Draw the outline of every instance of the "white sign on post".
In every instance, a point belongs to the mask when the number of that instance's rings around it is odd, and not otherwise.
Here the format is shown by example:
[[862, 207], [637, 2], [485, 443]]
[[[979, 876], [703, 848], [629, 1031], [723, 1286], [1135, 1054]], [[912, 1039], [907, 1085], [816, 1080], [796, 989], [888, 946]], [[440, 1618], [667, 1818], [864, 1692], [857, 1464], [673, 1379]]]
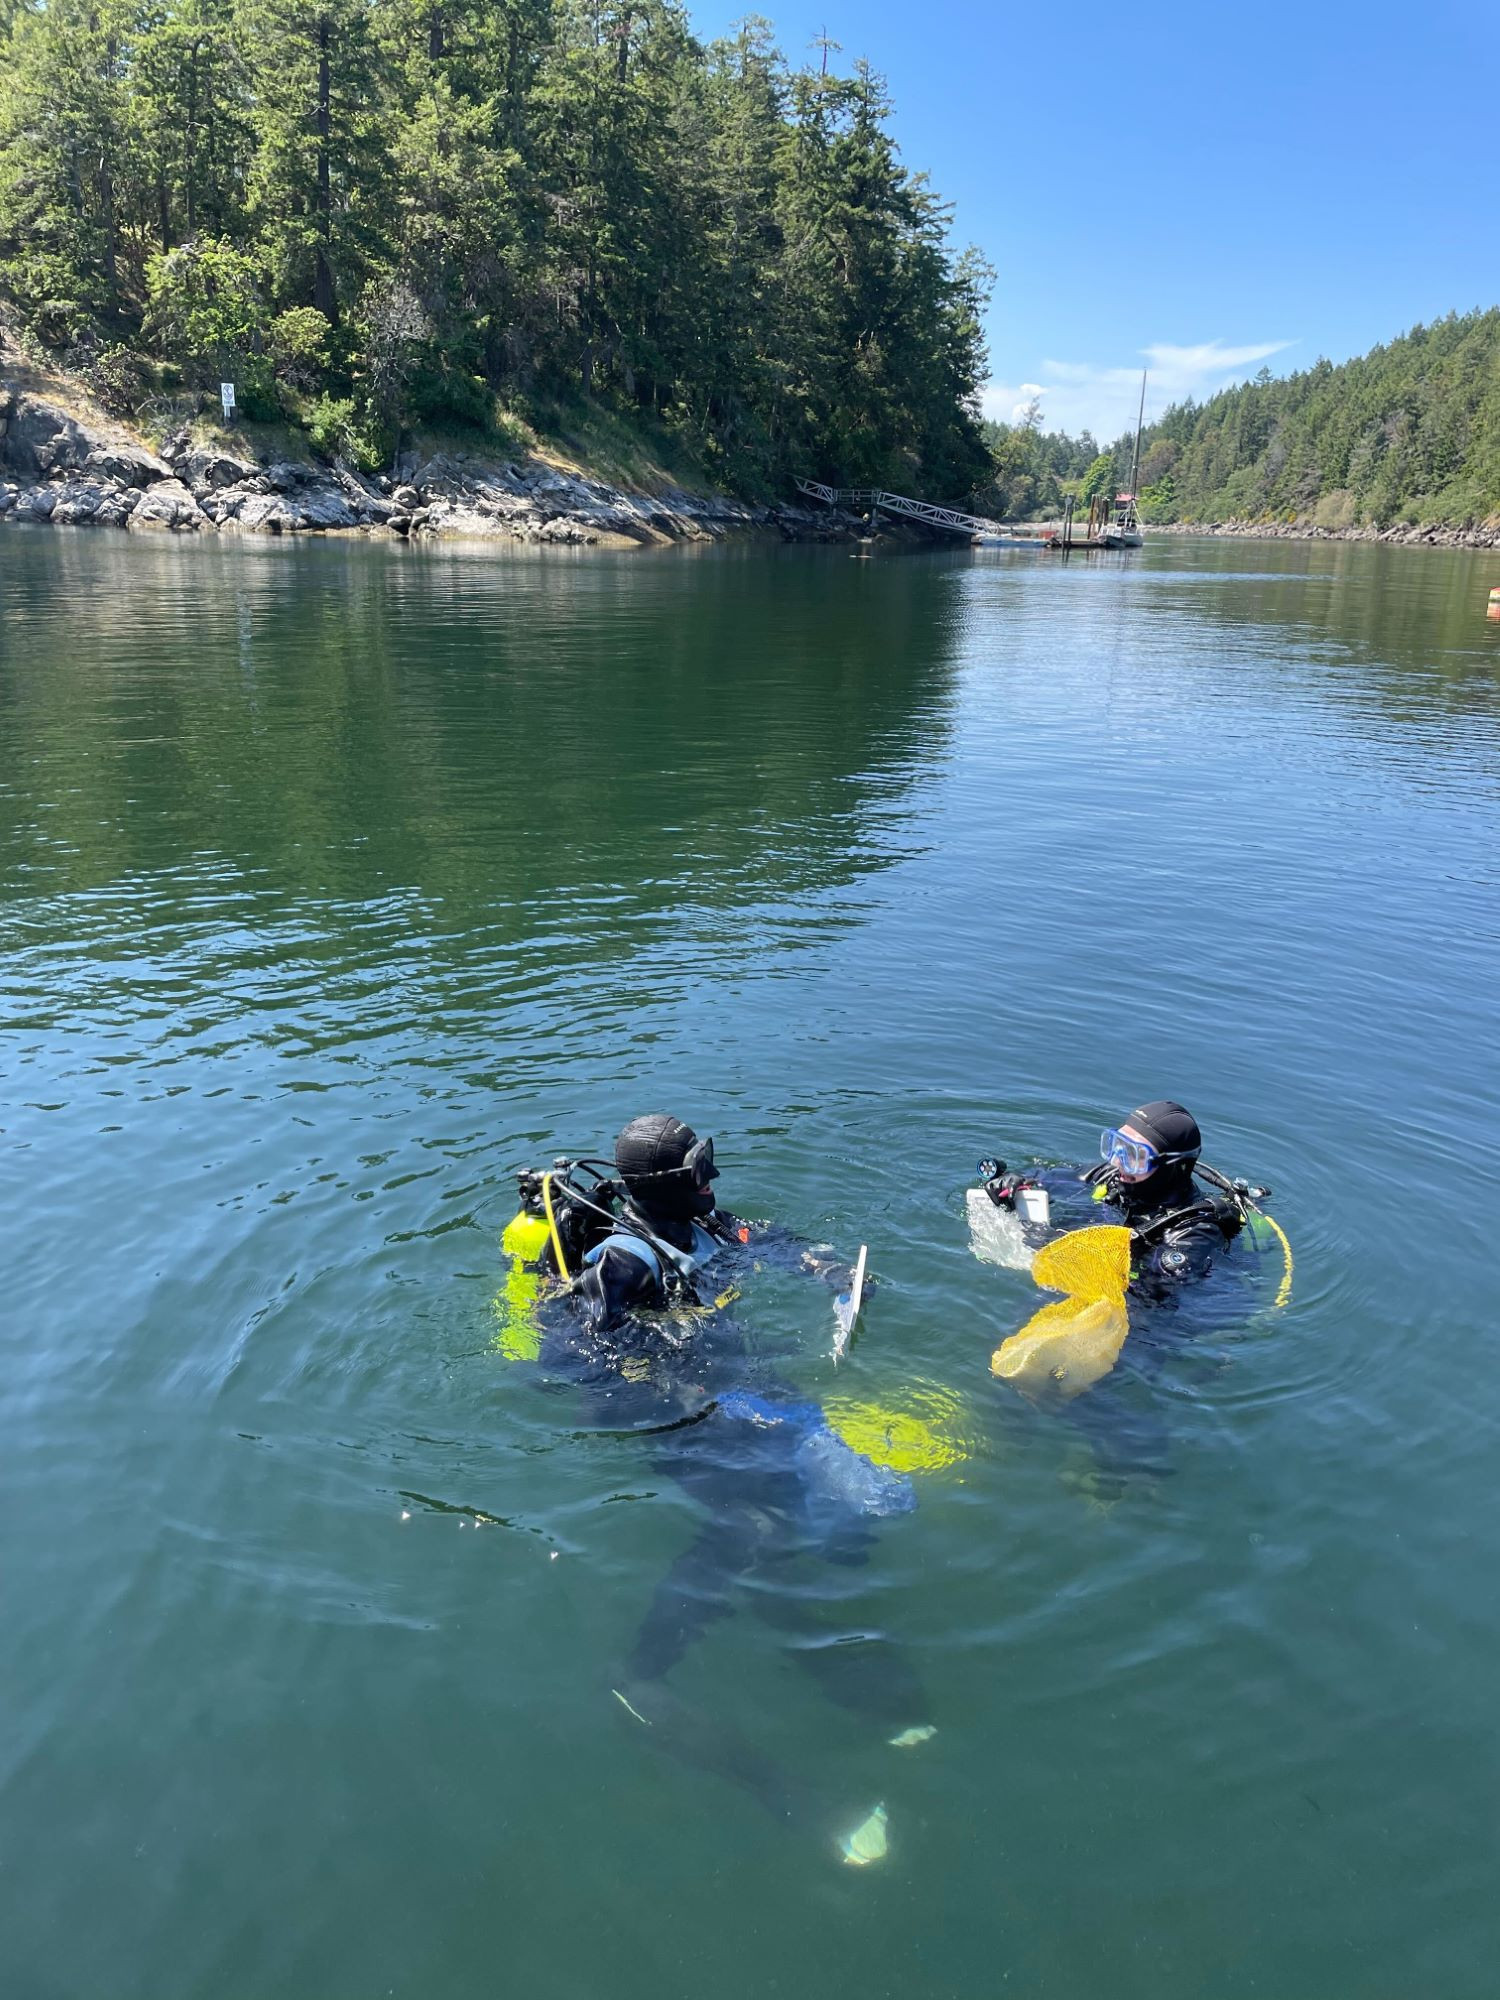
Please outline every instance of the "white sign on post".
[[235, 388], [233, 382], [221, 382], [221, 399], [225, 423], [232, 422], [235, 414]]

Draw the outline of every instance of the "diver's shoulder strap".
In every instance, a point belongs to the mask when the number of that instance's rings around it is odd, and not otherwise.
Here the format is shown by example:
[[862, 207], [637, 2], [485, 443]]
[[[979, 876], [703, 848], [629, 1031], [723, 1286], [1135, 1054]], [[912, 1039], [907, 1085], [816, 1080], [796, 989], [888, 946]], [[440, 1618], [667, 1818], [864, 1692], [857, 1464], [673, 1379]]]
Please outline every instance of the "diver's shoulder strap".
[[1199, 1221], [1210, 1222], [1226, 1236], [1235, 1235], [1243, 1223], [1243, 1217], [1236, 1203], [1216, 1196], [1208, 1196], [1202, 1200], [1174, 1210], [1170, 1210], [1132, 1226], [1132, 1234], [1138, 1245], [1149, 1246], [1178, 1225]]
[[635, 1235], [653, 1249], [665, 1267], [669, 1268], [686, 1283], [690, 1283], [693, 1274], [717, 1253], [719, 1242], [700, 1223], [694, 1222], [694, 1248], [682, 1250], [649, 1227], [636, 1209], [630, 1207], [620, 1219], [620, 1228]]
[[708, 1249], [706, 1253], [684, 1252], [653, 1232], [648, 1232], [633, 1213], [623, 1218], [612, 1233], [585, 1256], [585, 1263], [592, 1264], [610, 1248], [617, 1248], [644, 1263], [665, 1292], [671, 1294], [676, 1287], [691, 1301], [697, 1299], [692, 1282], [694, 1273], [719, 1248], [713, 1239], [704, 1234]]
[[662, 1260], [655, 1247], [640, 1236], [624, 1231], [616, 1231], [605, 1238], [585, 1254], [584, 1265], [595, 1265], [610, 1249], [618, 1249], [636, 1258], [647, 1266], [658, 1283], [665, 1284], [665, 1277]]

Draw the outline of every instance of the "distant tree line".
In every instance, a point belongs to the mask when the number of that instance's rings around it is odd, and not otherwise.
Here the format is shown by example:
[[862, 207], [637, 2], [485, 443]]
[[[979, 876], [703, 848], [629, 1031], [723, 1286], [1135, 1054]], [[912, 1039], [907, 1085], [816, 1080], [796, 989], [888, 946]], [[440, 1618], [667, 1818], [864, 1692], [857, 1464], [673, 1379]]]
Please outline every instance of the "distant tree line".
[[986, 367], [980, 318], [991, 275], [976, 255], [951, 252], [946, 207], [895, 155], [883, 83], [863, 64], [847, 76], [787, 66], [760, 18], [705, 46], [673, 0], [0, 0], [0, 293], [34, 339], [91, 371], [117, 398], [235, 378], [246, 416], [301, 422], [319, 443], [374, 463], [412, 423], [491, 424], [498, 407], [545, 412], [549, 398], [584, 398], [676, 433], [723, 478], [753, 487], [801, 475], [962, 498], [988, 476], [975, 399]]
[[1095, 440], [1087, 430], [1075, 439], [1061, 432], [1042, 431], [1040, 401], [1034, 397], [1009, 423], [987, 421], [982, 428], [993, 468], [973, 499], [979, 511], [995, 519], [1020, 521], [1051, 518], [1061, 511], [1065, 495], [1077, 492], [1101, 453]]
[[[1189, 401], [1170, 409], [1146, 431], [1140, 470], [1141, 510], [1147, 520], [1209, 523], [1236, 518], [1303, 519], [1331, 528], [1405, 522], [1465, 525], [1500, 515], [1500, 308], [1444, 317], [1337, 367], [1321, 359], [1312, 368], [1277, 380], [1264, 370], [1252, 381], [1198, 405]], [[1110, 454], [1120, 481], [1128, 481], [1134, 437], [1126, 435]]]

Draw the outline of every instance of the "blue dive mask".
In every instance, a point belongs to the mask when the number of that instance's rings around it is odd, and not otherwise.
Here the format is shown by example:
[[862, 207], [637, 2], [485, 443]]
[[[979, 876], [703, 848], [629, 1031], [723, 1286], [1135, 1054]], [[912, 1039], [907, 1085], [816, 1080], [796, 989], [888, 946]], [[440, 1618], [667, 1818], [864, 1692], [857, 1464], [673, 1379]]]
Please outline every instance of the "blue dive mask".
[[1128, 1135], [1116, 1128], [1107, 1128], [1100, 1133], [1100, 1158], [1127, 1179], [1138, 1180], [1145, 1179], [1164, 1163], [1194, 1156], [1189, 1153], [1177, 1152], [1163, 1153], [1147, 1141]]

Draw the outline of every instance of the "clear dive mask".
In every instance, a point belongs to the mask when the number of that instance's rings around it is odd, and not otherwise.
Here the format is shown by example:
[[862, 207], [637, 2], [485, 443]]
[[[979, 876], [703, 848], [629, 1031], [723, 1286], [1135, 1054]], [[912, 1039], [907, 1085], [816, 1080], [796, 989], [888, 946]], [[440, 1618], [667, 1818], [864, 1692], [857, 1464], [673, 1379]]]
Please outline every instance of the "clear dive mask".
[[1157, 1167], [1167, 1162], [1194, 1157], [1193, 1153], [1177, 1152], [1163, 1153], [1147, 1141], [1127, 1134], [1117, 1128], [1106, 1128], [1100, 1135], [1100, 1157], [1107, 1165], [1127, 1179], [1142, 1180], [1151, 1175]]

